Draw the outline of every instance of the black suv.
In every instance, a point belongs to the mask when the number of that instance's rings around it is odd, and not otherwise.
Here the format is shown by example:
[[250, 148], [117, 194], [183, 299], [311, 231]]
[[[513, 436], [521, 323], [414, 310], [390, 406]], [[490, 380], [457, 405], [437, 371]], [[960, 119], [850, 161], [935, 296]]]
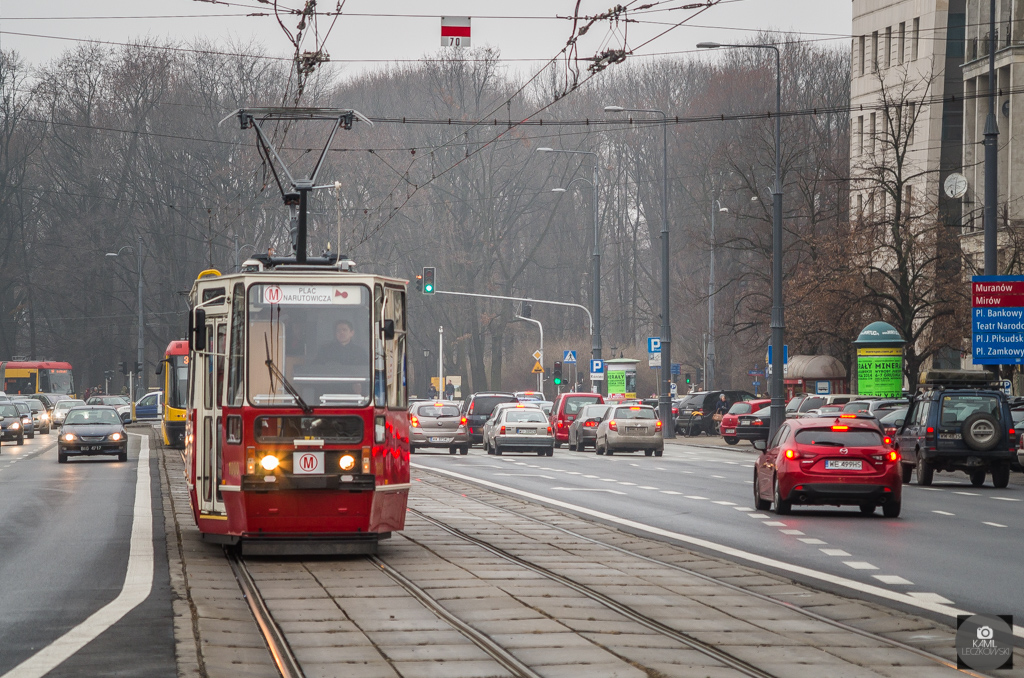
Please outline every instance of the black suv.
[[718, 425], [713, 419], [722, 392], [726, 395], [726, 412], [735, 402], [756, 399], [754, 395], [744, 391], [724, 390], [690, 393], [674, 405], [679, 410], [676, 414], [676, 433], [686, 436], [696, 436], [703, 432], [710, 436], [718, 435]]
[[1010, 464], [1016, 455], [1017, 440], [1013, 432], [1013, 423], [1007, 398], [988, 372], [963, 370], [931, 370], [921, 374], [922, 387], [914, 398], [902, 427], [897, 434], [902, 461], [903, 481], [909, 483], [916, 468], [918, 485], [931, 485], [935, 471], [965, 471], [974, 486], [983, 486], [987, 472], [991, 474], [995, 488], [1005, 488], [1009, 482]]
[[464, 402], [462, 413], [465, 418], [468, 431], [470, 445], [482, 444], [483, 440], [482, 436], [484, 423], [488, 420], [496, 406], [501, 403], [516, 403], [520, 401], [513, 393], [491, 392], [474, 393]]

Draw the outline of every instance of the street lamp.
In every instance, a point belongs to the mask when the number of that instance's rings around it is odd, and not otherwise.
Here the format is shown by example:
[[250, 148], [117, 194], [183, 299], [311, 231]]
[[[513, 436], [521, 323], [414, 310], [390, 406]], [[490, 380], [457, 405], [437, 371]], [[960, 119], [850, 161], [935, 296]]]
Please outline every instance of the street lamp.
[[144, 371], [143, 366], [145, 361], [144, 354], [144, 315], [142, 298], [143, 294], [143, 261], [142, 238], [138, 236], [137, 247], [127, 246], [122, 247], [116, 252], [109, 252], [104, 255], [109, 258], [116, 258], [126, 250], [133, 250], [137, 256], [137, 274], [138, 278], [137, 295], [138, 312], [137, 351], [137, 361], [139, 368], [139, 373], [138, 377], [141, 391], [145, 386]]
[[711, 207], [711, 245], [709, 279], [708, 324], [708, 343], [706, 352], [705, 379], [705, 390], [714, 390], [715, 362], [716, 358], [714, 340], [715, 292], [715, 250], [716, 240], [715, 235], [716, 213], [729, 213], [728, 208], [722, 206], [718, 199], [713, 199]]
[[[593, 181], [588, 181], [583, 178], [575, 179], [569, 185], [578, 180], [586, 181], [593, 187], [593, 197], [594, 245], [592, 257], [592, 275], [593, 281], [592, 304], [593, 325], [592, 340], [592, 357], [596, 360], [600, 359], [602, 353], [600, 311], [600, 293], [601, 271], [599, 240], [599, 224], [598, 201], [599, 192], [598, 173], [598, 154], [594, 152], [566, 150], [541, 147], [536, 150], [543, 153], [556, 153], [590, 155], [594, 157]], [[567, 188], [551, 189], [555, 192], [566, 192]], [[603, 386], [599, 385], [595, 388], [595, 392], [600, 393]]]
[[783, 256], [782, 237], [782, 195], [781, 162], [781, 58], [780, 49], [776, 45], [762, 44], [722, 44], [714, 42], [702, 42], [697, 44], [698, 49], [738, 48], [769, 49], [775, 51], [777, 79], [775, 133], [775, 178], [773, 190], [773, 251], [772, 284], [771, 343], [773, 349], [771, 370], [772, 376], [770, 385], [771, 405], [771, 420], [769, 438], [773, 436], [785, 420], [785, 399], [783, 391], [784, 349], [784, 320], [782, 260]]
[[675, 428], [672, 411], [670, 384], [671, 380], [671, 348], [670, 301], [669, 236], [667, 212], [668, 194], [667, 137], [667, 115], [659, 109], [647, 109], [627, 108], [612, 105], [603, 107], [606, 113], [618, 113], [631, 112], [656, 114], [661, 116], [663, 131], [663, 181], [662, 204], [661, 253], [661, 312], [662, 317], [661, 336], [661, 382], [659, 392], [660, 419], [666, 424], [663, 429], [665, 438], [675, 438]]

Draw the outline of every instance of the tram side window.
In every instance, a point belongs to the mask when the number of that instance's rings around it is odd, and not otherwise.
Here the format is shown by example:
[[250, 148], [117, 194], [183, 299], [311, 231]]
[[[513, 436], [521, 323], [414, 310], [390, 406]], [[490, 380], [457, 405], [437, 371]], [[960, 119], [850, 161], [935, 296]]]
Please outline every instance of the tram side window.
[[243, 388], [244, 352], [245, 312], [246, 308], [244, 287], [242, 283], [237, 283], [234, 287], [232, 294], [231, 315], [231, 346], [228, 375], [227, 404], [239, 407], [242, 403]]
[[217, 324], [216, 355], [217, 374], [216, 378], [217, 384], [216, 403], [219, 407], [223, 403], [225, 355], [226, 349], [226, 337], [227, 331], [226, 324], [222, 322]]
[[374, 339], [373, 371], [374, 377], [374, 398], [376, 406], [384, 406], [387, 401], [387, 394], [385, 349], [382, 335], [378, 329], [383, 318], [385, 297], [382, 285], [376, 285], [374, 289], [374, 309], [375, 329], [373, 333]]
[[395, 335], [393, 339], [385, 340], [387, 387], [387, 404], [389, 408], [407, 408], [406, 399], [405, 349], [406, 340], [405, 329], [405, 294], [399, 290], [387, 290], [388, 299], [384, 315], [385, 319], [393, 319], [395, 326]]
[[208, 324], [206, 330], [207, 342], [206, 349], [207, 353], [204, 360], [204, 369], [206, 374], [206, 378], [204, 399], [206, 409], [213, 409], [214, 375], [214, 359], [213, 355], [215, 343], [214, 328], [212, 324]]

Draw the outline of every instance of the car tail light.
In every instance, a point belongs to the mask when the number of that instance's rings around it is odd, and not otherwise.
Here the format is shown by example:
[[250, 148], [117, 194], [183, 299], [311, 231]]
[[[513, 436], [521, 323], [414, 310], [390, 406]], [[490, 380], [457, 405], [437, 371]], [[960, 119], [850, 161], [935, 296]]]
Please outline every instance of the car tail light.
[[631, 407], [628, 409], [633, 410], [640, 410], [640, 407]]
[[410, 425], [413, 427], [419, 427], [419, 421], [417, 416], [414, 415], [410, 417]]
[[662, 421], [658, 420], [655, 425], [655, 431], [658, 432], [662, 431], [662, 426], [663, 428]]
[[934, 438], [934, 428], [932, 427], [927, 427], [926, 430], [926, 440], [933, 440]]
[[1009, 431], [1009, 436], [1012, 437], [1015, 435], [1015, 430], [1014, 428], [1010, 428]]
[[500, 427], [500, 434], [505, 434], [506, 432], [506, 428], [504, 425]]
[[474, 408], [475, 406], [475, 402], [471, 402], [469, 407], [468, 412], [469, 414], [473, 413]]
[[677, 407], [673, 407], [672, 410], [672, 414], [674, 415], [678, 415], [678, 409]]
[[467, 424], [467, 419], [464, 415], [460, 420], [460, 425], [464, 425], [463, 426]]
[[751, 425], [758, 426], [762, 426], [763, 424], [762, 420], [758, 418], [759, 419], [754, 419], [751, 423]]
[[618, 431], [617, 424], [618, 423], [614, 420], [610, 420], [609, 423], [609, 429], [613, 431]]
[[583, 423], [584, 428], [585, 427], [596, 427], [597, 423], [595, 420], [588, 420]]
[[556, 422], [558, 428], [560, 429], [564, 427], [564, 421], [560, 419]]
[[547, 428], [547, 433], [550, 434], [552, 433], [552, 428], [553, 427], [549, 426]]
[[889, 452], [888, 457], [888, 461], [893, 462], [895, 462], [899, 460], [899, 454], [894, 450], [893, 450]]
[[841, 425], [835, 425], [831, 427], [831, 430], [836, 431], [847, 431], [849, 430], [849, 426]]
[[886, 427], [884, 431], [885, 435], [890, 436], [896, 435], [895, 434], [897, 430], [896, 427]]
[[796, 451], [791, 449], [787, 449], [784, 453], [787, 459], [795, 459], [800, 457], [800, 453]]
[[844, 413], [839, 415], [840, 418], [849, 419], [853, 419], [857, 418], [857, 415], [855, 414]]
[[892, 444], [892, 440], [889, 436], [885, 436], [883, 440], [884, 444], [886, 445], [890, 445]]

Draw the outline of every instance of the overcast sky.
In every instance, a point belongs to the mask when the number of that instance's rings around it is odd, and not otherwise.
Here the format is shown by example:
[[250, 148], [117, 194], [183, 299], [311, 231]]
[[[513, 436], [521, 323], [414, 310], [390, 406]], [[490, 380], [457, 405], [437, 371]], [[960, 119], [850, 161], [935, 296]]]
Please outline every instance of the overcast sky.
[[[32, 0], [0, 0], [0, 44], [4, 50], [16, 49], [30, 64], [43, 64], [83, 38], [115, 42], [142, 37], [187, 42], [200, 37], [223, 43], [229, 38], [260, 41], [271, 53], [288, 56], [291, 45], [273, 17], [244, 16], [250, 12], [268, 9], [256, 0], [230, 0], [217, 4], [196, 0]], [[571, 29], [571, 22], [555, 18], [571, 14], [576, 0], [520, 0], [513, 2], [470, 0], [348, 0], [326, 46], [333, 61], [348, 61], [346, 71], [373, 68], [376, 61], [415, 59], [437, 51], [440, 45], [440, 15], [472, 15], [472, 45], [498, 47], [503, 57], [514, 60], [551, 58], [563, 47]], [[719, 5], [636, 51], [647, 54], [691, 50], [698, 41], [741, 42], [760, 29], [797, 30], [809, 38], [829, 39], [849, 34], [851, 27], [851, 0], [723, 0]], [[690, 9], [634, 15], [648, 23], [628, 25], [628, 45], [633, 49], [693, 13]], [[622, 34], [609, 31], [607, 22], [592, 29], [580, 43], [580, 56], [589, 56], [605, 46], [621, 48]], [[583, 0], [581, 14], [602, 12], [614, 3], [607, 0]], [[321, 11], [333, 10], [335, 0], [320, 0]], [[515, 60], [509, 65], [526, 70], [535, 64]], [[684, 0], [668, 0], [660, 8], [681, 6]], [[282, 4], [299, 7], [302, 0], [282, 0]], [[294, 30], [295, 17], [289, 17], [285, 25]], [[323, 30], [329, 22], [321, 16], [320, 26]]]

